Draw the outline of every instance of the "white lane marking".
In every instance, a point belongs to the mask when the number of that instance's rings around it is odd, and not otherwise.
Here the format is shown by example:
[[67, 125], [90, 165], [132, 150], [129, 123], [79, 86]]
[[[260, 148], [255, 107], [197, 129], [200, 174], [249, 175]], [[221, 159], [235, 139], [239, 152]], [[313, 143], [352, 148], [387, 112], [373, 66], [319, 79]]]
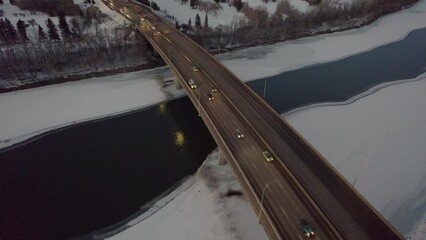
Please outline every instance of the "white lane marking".
[[304, 240], [299, 234], [298, 237], [302, 240]]
[[285, 190], [280, 181], [278, 181], [279, 186], [284, 190]]
[[271, 194], [272, 192], [272, 191], [269, 185], [268, 187], [267, 187], [270, 192]]
[[296, 207], [296, 209], [300, 214], [300, 211], [298, 207]]
[[289, 218], [286, 212], [282, 207], [280, 204], [280, 208], [287, 218]]
[[271, 164], [264, 159], [264, 161], [262, 161], [265, 167], [268, 168], [270, 165]]

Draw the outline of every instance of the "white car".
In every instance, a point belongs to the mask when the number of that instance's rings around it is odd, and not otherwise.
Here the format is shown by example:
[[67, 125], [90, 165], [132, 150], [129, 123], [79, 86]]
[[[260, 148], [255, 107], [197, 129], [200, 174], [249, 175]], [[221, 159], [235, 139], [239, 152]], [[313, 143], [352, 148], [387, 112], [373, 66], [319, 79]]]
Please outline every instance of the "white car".
[[191, 89], [196, 89], [197, 87], [193, 79], [189, 79], [188, 82], [189, 85]]
[[194, 72], [198, 72], [200, 70], [195, 66], [192, 67], [192, 68]]

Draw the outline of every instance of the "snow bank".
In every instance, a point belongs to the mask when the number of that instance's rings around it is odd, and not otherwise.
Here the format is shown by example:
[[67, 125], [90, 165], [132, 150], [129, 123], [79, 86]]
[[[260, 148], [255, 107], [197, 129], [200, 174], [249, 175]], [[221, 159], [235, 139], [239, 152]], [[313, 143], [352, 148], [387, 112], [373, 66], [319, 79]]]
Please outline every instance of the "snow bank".
[[399, 230], [404, 234], [408, 234], [418, 222], [426, 220], [426, 164], [425, 160], [426, 154], [426, 107], [426, 73], [415, 79], [383, 84], [373, 88], [361, 95], [355, 97], [344, 103], [334, 103], [315, 105], [289, 114], [285, 118], [300, 133], [350, 182], [354, 184], [355, 188]]
[[159, 68], [154, 70], [121, 74], [107, 77], [95, 78], [74, 82], [70, 82], [25, 90], [0, 94], [0, 112], [5, 113], [0, 115], [0, 148], [5, 147], [24, 140], [44, 132], [80, 122], [116, 115], [155, 104], [170, 98], [169, 94], [164, 93], [156, 79], [166, 76], [165, 68]]
[[[112, 240], [163, 239], [176, 239], [197, 240], [201, 239], [210, 240], [222, 239], [220, 240], [234, 239], [257, 240], [268, 239], [261, 225], [257, 223], [257, 219], [250, 205], [243, 195], [238, 195], [242, 191], [231, 170], [228, 165], [218, 165], [218, 152], [214, 151], [207, 158], [196, 174], [194, 185], [179, 193], [175, 198], [162, 208], [151, 216], [139, 224], [134, 225], [136, 221], [132, 221], [128, 225], [132, 227], [125, 230], [110, 238]], [[227, 196], [231, 191], [238, 194]]]

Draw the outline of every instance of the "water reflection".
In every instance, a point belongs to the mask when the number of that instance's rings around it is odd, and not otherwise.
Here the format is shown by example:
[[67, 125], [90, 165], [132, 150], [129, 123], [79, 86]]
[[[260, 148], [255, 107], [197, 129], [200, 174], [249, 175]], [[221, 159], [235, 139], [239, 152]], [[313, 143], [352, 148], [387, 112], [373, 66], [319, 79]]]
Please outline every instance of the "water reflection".
[[165, 103], [161, 103], [158, 108], [160, 113], [164, 113], [165, 114], [167, 110], [167, 104]]
[[175, 132], [175, 144], [178, 148], [183, 149], [183, 147], [185, 147], [186, 140], [185, 139], [185, 135], [183, 131], [178, 130], [178, 131]]

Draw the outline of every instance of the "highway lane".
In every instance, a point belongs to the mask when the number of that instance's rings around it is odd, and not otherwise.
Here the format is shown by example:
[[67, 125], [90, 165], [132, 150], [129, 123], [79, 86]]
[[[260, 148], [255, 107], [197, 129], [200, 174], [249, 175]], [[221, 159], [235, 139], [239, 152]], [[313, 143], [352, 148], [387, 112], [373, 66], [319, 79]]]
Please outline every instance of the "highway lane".
[[[326, 185], [330, 181], [324, 181], [312, 167], [317, 159], [321, 158], [316, 152], [312, 152], [309, 145], [279, 118], [277, 114], [233, 74], [212, 58], [203, 50], [190, 42], [181, 33], [175, 33], [170, 25], [164, 24], [154, 16], [149, 14], [149, 9], [146, 17], [161, 32], [171, 31], [163, 42], [161, 35], [154, 36], [153, 31], [145, 31], [161, 49], [168, 49], [170, 55], [171, 48], [176, 49], [181, 53], [190, 53], [190, 57], [183, 54], [189, 65], [198, 65], [205, 76], [195, 76], [198, 84], [209, 83], [213, 78], [220, 91], [226, 98], [223, 104], [213, 104], [205, 105], [205, 100], [200, 98], [202, 105], [211, 117], [210, 121], [215, 122], [224, 140], [235, 157], [255, 192], [258, 201], [264, 186], [272, 181], [270, 176], [281, 179], [275, 184], [270, 184], [265, 194], [264, 205], [269, 214], [276, 222], [285, 223], [279, 230], [286, 232], [282, 235], [294, 239], [300, 238], [300, 235], [288, 235], [288, 229], [291, 228], [291, 232], [300, 234], [300, 230], [295, 222], [301, 215], [306, 216], [317, 231], [324, 229], [328, 236], [339, 237], [328, 221], [329, 217], [335, 226], [342, 232], [347, 239], [377, 239], [365, 232], [363, 228], [352, 218], [353, 214], [347, 211], [342, 201], [335, 198], [333, 191], [346, 188], [344, 187], [329, 190]], [[221, 121], [227, 123], [235, 119], [246, 123], [246, 136], [256, 136], [249, 140], [251, 148], [247, 149], [245, 145], [235, 144], [235, 139], [228, 135], [233, 132], [233, 127], [219, 126]], [[270, 148], [279, 161], [275, 161], [271, 164], [267, 164], [261, 155], [261, 151]], [[227, 117], [222, 116], [224, 106], [228, 106], [230, 111], [239, 110], [233, 115], [223, 114]], [[127, 14], [134, 22], [138, 22], [136, 15]], [[177, 72], [187, 72], [192, 66], [187, 66]], [[282, 199], [280, 194], [271, 194], [276, 193], [291, 192]], [[291, 215], [292, 220], [280, 219]], [[378, 231], [390, 226], [385, 225], [379, 227]], [[197, 104], [197, 98], [192, 96], [193, 103]], [[389, 239], [400, 239], [391, 234]], [[287, 166], [292, 173], [285, 174]], [[214, 105], [220, 105], [220, 109], [215, 109]], [[322, 215], [322, 211], [326, 212], [327, 217]], [[295, 201], [300, 206], [294, 207]], [[287, 203], [283, 208], [281, 203]], [[286, 209], [293, 209], [296, 211], [290, 211]], [[167, 38], [172, 38], [174, 43]], [[141, 13], [145, 10], [137, 10]], [[308, 195], [303, 191], [309, 191]], [[294, 187], [298, 184], [303, 186]], [[283, 183], [287, 184], [285, 189]]]

